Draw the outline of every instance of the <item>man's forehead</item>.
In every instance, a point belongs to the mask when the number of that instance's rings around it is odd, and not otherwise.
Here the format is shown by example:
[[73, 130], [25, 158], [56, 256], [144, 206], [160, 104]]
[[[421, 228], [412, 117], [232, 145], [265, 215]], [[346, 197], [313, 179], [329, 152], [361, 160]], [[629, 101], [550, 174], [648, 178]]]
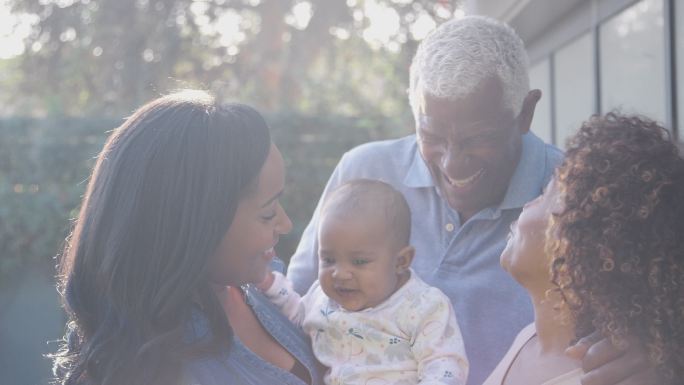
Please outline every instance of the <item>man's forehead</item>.
[[419, 100], [419, 104], [418, 113], [436, 119], [452, 119], [457, 116], [461, 119], [467, 119], [472, 122], [479, 121], [489, 121], [493, 118], [498, 118], [505, 115], [508, 111], [505, 106], [503, 89], [498, 80], [485, 80], [479, 85], [477, 89], [470, 94], [457, 99], [435, 96], [428, 91], [421, 93]]
[[436, 111], [436, 113], [430, 114], [430, 108], [425, 113], [419, 112], [417, 119], [417, 129], [421, 131], [438, 133], [437, 132], [451, 131], [455, 130], [461, 132], [482, 132], [486, 130], [496, 131], [501, 128], [510, 126], [513, 115], [508, 111], [504, 109], [491, 109], [488, 111], [460, 111], [448, 110]]

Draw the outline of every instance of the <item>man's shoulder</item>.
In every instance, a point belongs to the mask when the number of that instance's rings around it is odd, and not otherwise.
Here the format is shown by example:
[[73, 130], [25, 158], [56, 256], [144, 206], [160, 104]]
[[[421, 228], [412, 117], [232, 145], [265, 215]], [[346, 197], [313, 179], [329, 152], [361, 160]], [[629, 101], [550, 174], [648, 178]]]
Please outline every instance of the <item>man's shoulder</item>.
[[417, 148], [414, 135], [410, 135], [402, 138], [370, 142], [358, 146], [345, 153], [338, 166], [340, 172], [343, 179], [360, 178], [371, 178], [384, 180], [391, 183], [401, 181], [405, 177], [406, 171], [414, 161], [417, 154]]

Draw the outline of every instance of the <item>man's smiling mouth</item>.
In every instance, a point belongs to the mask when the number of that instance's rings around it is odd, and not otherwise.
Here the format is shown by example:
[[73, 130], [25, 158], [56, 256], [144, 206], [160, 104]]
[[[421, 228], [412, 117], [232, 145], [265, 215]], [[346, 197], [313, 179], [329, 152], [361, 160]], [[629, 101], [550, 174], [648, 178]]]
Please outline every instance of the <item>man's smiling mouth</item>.
[[443, 174], [446, 181], [452, 186], [459, 188], [465, 187], [474, 182], [484, 173], [484, 169], [480, 169], [472, 175], [466, 178], [460, 179], [453, 179], [449, 177], [445, 174]]

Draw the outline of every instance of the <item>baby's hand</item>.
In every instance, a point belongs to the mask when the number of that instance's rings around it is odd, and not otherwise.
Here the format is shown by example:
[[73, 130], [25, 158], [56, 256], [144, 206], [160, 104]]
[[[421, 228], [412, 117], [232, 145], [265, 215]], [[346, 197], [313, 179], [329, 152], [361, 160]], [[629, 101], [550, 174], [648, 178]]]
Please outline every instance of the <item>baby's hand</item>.
[[266, 292], [272, 285], [275, 279], [275, 274], [274, 276], [273, 272], [268, 272], [268, 273], [264, 280], [255, 286], [263, 292]]

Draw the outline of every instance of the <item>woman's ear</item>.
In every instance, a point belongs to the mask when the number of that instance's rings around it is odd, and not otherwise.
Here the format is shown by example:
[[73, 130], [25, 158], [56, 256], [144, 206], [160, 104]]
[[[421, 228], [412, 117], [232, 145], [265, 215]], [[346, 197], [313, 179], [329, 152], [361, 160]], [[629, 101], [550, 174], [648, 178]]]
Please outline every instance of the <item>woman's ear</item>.
[[408, 245], [400, 250], [397, 255], [396, 264], [396, 269], [398, 273], [402, 273], [406, 271], [410, 268], [413, 258], [415, 254], [415, 247]]

